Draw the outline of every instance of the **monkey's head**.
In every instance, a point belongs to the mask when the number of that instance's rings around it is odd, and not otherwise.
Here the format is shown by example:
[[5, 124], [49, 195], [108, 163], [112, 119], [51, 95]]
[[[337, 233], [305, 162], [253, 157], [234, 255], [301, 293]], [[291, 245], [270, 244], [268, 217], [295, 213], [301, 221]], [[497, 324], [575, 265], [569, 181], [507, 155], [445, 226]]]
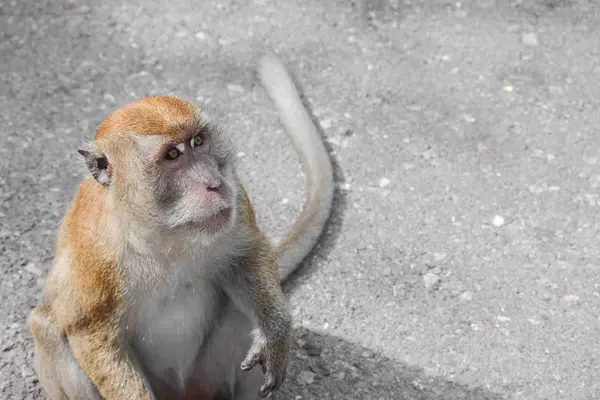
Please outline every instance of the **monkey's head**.
[[192, 231], [213, 235], [226, 230], [233, 224], [236, 216], [236, 201], [237, 189], [233, 180], [233, 147], [215, 125], [209, 122], [206, 115], [191, 104], [172, 96], [151, 96], [127, 105], [109, 114], [99, 127], [95, 138], [86, 149], [79, 150], [91, 174], [99, 185], [103, 186], [108, 198], [112, 202], [120, 215], [160, 231], [181, 232], [186, 233]]

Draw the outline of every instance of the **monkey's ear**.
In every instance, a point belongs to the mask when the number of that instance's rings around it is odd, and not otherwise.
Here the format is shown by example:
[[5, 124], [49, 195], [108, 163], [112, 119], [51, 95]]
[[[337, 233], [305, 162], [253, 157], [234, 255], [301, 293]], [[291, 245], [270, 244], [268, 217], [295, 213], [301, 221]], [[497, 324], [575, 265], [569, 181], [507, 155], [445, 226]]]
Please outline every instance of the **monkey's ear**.
[[89, 171], [96, 181], [103, 185], [109, 185], [111, 181], [112, 167], [107, 158], [106, 155], [98, 151], [79, 149], [78, 153], [82, 155], [84, 158], [85, 163]]

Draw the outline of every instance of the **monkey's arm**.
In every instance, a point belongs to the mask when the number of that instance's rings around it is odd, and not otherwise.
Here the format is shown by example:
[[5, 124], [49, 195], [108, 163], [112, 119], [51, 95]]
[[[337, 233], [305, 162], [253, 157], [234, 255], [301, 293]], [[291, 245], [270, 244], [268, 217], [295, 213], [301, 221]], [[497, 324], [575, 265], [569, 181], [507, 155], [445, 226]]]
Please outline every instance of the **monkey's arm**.
[[291, 340], [291, 316], [288, 311], [287, 302], [281, 287], [276, 254], [267, 237], [258, 229], [253, 209], [243, 185], [239, 184], [240, 215], [242, 224], [242, 229], [246, 230], [247, 246], [245, 254], [239, 258], [233, 266], [225, 289], [239, 309], [243, 311], [251, 320], [254, 326], [252, 334], [253, 342], [246, 357], [241, 366], [242, 370], [251, 370], [257, 363], [261, 364], [265, 378], [265, 382], [260, 391], [261, 396], [265, 396], [279, 388], [285, 379]]
[[94, 328], [90, 328], [68, 335], [68, 341], [74, 356], [83, 370], [87, 373], [90, 379], [96, 386], [103, 397], [108, 400], [112, 399], [117, 400], [154, 400], [155, 396], [135, 359], [128, 351], [125, 344], [121, 342], [115, 330], [106, 325], [102, 325]]
[[238, 270], [234, 275], [235, 279], [227, 291], [237, 306], [252, 320], [254, 328], [252, 332], [252, 345], [240, 367], [244, 370], [251, 370], [256, 364], [260, 364], [265, 375], [265, 380], [259, 394], [263, 397], [279, 389], [285, 379], [291, 340], [291, 317], [288, 311], [287, 303], [281, 288], [275, 256], [269, 244], [265, 238], [261, 238], [250, 254], [242, 259], [240, 263], [234, 267]]

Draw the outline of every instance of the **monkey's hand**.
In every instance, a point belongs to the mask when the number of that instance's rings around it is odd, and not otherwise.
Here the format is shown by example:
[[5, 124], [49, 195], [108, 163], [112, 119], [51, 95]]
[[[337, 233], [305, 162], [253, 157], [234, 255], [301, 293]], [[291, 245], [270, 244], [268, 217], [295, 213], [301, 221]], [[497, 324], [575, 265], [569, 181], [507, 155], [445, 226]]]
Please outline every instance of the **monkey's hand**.
[[250, 349], [241, 365], [242, 370], [247, 371], [251, 370], [256, 364], [260, 364], [265, 377], [264, 385], [260, 388], [260, 396], [265, 397], [278, 390], [285, 381], [291, 341], [289, 331], [281, 332], [276, 335], [268, 336], [259, 328], [252, 332], [253, 341]]

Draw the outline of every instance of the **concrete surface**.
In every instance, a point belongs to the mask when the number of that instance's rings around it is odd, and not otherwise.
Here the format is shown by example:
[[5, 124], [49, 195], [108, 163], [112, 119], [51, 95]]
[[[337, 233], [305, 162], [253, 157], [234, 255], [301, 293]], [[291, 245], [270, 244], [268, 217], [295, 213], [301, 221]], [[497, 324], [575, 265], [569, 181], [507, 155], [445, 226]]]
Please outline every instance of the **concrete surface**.
[[239, 142], [241, 172], [264, 228], [276, 237], [282, 234], [298, 211], [305, 192], [297, 159], [280, 127], [273, 106], [255, 78], [254, 64], [262, 51], [276, 49], [297, 79], [336, 159], [338, 186], [336, 208], [323, 243], [286, 288], [297, 325], [295, 355], [283, 393], [285, 399], [548, 399], [585, 400], [600, 399], [600, 280], [598, 238], [600, 234], [600, 119], [598, 111], [600, 92], [600, 8], [594, 0], [368, 1], [240, 1], [11, 0], [0, 3], [1, 38], [0, 255], [1, 278], [0, 391], [1, 399], [41, 399], [33, 371], [31, 344], [24, 317], [36, 302], [51, 258], [55, 229], [82, 173], [76, 145], [92, 138], [97, 125], [113, 108], [149, 93], [170, 93], [209, 104], [224, 121]]

